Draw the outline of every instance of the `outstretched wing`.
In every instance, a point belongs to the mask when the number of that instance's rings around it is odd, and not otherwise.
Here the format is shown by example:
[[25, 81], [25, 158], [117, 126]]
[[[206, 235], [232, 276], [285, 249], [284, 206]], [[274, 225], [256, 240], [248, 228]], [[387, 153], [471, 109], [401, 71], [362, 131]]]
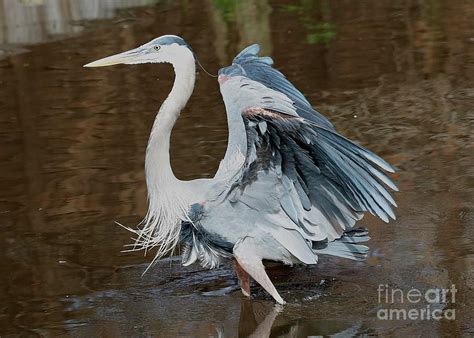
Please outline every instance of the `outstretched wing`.
[[308, 120], [316, 123], [329, 129], [334, 129], [328, 119], [314, 109], [301, 92], [291, 84], [281, 72], [273, 68], [273, 60], [269, 57], [259, 57], [258, 55], [260, 48], [258, 44], [253, 44], [240, 52], [233, 60], [233, 66], [237, 66], [242, 73], [241, 74], [249, 79], [260, 83], [269, 88], [286, 95], [293, 103], [298, 115]]
[[233, 137], [231, 133], [237, 133], [236, 114], [243, 124], [245, 132], [244, 159], [241, 169], [227, 186], [225, 197], [233, 203], [242, 203], [248, 207], [262, 212], [262, 217], [285, 228], [297, 230], [305, 239], [310, 241], [335, 240], [344, 235], [362, 216], [365, 210], [387, 222], [395, 216], [391, 206], [397, 206], [387, 189], [398, 190], [383, 171], [394, 172], [393, 168], [381, 158], [337, 133], [329, 122], [320, 114], [314, 110], [300, 92], [286, 80], [282, 74], [271, 67], [271, 59], [258, 57], [258, 45], [252, 45], [235, 57], [233, 65], [220, 70], [221, 92], [225, 101], [230, 125], [230, 150]]

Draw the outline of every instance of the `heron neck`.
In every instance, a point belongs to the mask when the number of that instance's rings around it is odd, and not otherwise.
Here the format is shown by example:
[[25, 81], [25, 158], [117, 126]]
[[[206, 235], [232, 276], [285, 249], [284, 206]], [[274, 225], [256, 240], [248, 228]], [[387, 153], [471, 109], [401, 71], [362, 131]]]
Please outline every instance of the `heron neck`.
[[181, 111], [184, 107], [192, 94], [195, 82], [195, 61], [191, 51], [183, 54], [172, 63], [175, 73], [175, 78], [172, 90], [160, 108], [153, 125], [148, 144], [145, 163], [146, 170], [147, 184], [149, 191], [158, 188], [162, 191], [168, 187], [172, 187], [174, 182], [179, 181], [174, 175], [171, 166], [169, 153], [171, 132]]

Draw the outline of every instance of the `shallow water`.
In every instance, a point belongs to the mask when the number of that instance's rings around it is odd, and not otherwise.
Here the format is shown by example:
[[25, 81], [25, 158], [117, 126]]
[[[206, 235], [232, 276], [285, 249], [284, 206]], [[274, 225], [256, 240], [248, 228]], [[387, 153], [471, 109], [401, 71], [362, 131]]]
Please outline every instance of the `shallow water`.
[[[0, 215], [0, 335], [29, 334], [91, 336], [248, 336], [387, 335], [457, 336], [474, 334], [474, 206], [473, 135], [474, 111], [474, 4], [470, 1], [246, 1], [117, 1], [27, 1], [1, 0], [0, 5]], [[233, 56], [248, 43], [261, 42], [263, 52], [273, 56], [277, 65], [337, 127], [338, 131], [381, 155], [400, 170], [394, 177], [399, 185], [397, 220], [388, 225], [368, 216], [360, 223], [371, 228], [371, 255], [365, 264], [321, 257], [318, 267], [269, 267], [270, 275], [288, 304], [278, 308], [258, 286], [253, 286], [254, 300], [242, 298], [230, 265], [209, 272], [196, 266], [183, 268], [176, 259], [165, 260], [141, 277], [152, 256], [120, 252], [130, 241], [129, 234], [114, 224], [114, 220], [133, 226], [146, 213], [146, 190], [144, 178], [144, 153], [154, 114], [171, 87], [174, 74], [167, 65], [120, 66], [96, 69], [82, 69], [84, 63], [136, 46], [157, 36], [170, 33], [184, 36], [205, 66], [212, 72], [229, 63]], [[212, 176], [225, 150], [227, 133], [224, 109], [215, 80], [199, 72], [195, 92], [173, 131], [172, 159], [176, 175], [183, 179]], [[377, 320], [377, 310], [389, 306], [378, 301], [378, 284], [403, 289], [449, 288], [454, 283], [458, 291], [455, 303], [434, 305], [456, 309], [456, 320]]]

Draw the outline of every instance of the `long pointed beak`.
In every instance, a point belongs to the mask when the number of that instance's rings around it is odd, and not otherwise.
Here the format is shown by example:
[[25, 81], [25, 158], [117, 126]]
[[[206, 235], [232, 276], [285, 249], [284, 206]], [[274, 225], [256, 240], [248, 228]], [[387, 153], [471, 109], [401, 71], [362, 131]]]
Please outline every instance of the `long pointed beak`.
[[114, 55], [97, 60], [89, 63], [83, 66], [84, 67], [101, 67], [119, 64], [123, 64], [133, 62], [140, 53], [140, 49], [138, 48], [136, 49], [135, 49], [124, 52]]

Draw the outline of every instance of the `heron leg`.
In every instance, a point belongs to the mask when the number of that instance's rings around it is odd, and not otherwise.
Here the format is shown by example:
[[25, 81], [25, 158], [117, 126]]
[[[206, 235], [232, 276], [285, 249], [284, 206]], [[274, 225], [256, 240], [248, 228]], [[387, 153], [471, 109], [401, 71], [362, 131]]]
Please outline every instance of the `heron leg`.
[[244, 270], [256, 281], [274, 298], [277, 303], [281, 304], [285, 304], [285, 302], [279, 294], [275, 287], [266, 273], [265, 268], [262, 262], [262, 258], [255, 250], [256, 248], [251, 241], [245, 239], [234, 246], [234, 256], [241, 268]]
[[237, 260], [233, 260], [233, 263], [234, 269], [238, 278], [242, 293], [247, 297], [250, 297], [250, 276], [240, 265]]

